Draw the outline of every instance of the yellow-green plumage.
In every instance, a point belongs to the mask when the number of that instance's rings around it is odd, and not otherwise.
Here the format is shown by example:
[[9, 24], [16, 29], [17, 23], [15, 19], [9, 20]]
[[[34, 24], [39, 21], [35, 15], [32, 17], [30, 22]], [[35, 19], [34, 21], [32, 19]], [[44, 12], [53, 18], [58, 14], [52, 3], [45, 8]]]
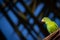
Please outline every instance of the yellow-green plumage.
[[44, 21], [47, 27], [48, 32], [51, 33], [52, 33], [58, 29], [58, 25], [53, 21], [48, 18], [49, 17], [45, 17], [41, 20]]

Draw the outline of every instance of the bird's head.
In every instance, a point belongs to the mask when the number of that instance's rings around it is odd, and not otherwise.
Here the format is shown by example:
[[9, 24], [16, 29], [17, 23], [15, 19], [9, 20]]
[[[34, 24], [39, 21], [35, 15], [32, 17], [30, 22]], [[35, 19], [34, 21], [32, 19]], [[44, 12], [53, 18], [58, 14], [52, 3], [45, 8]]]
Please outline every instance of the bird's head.
[[43, 23], [47, 22], [52, 21], [47, 17], [43, 17], [45, 18], [42, 18], [41, 22], [45, 22]]

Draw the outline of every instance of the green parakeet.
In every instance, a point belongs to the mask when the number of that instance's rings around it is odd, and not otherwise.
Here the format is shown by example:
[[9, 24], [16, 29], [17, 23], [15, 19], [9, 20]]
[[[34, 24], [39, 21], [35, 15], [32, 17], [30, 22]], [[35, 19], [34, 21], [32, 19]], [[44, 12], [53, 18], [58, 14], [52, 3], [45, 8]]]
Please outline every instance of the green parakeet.
[[42, 23], [43, 22], [46, 24], [48, 32], [51, 33], [52, 33], [58, 29], [58, 25], [53, 21], [48, 18], [49, 17], [45, 17], [42, 19]]

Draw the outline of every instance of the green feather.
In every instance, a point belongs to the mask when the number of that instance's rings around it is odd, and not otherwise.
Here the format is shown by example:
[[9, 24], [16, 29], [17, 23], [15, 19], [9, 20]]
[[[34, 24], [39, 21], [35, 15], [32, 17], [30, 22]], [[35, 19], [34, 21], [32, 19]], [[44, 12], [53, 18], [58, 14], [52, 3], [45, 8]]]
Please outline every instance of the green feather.
[[45, 17], [41, 20], [45, 20], [44, 21], [47, 27], [48, 32], [51, 33], [52, 33], [58, 29], [58, 25], [53, 21], [48, 18], [49, 17]]

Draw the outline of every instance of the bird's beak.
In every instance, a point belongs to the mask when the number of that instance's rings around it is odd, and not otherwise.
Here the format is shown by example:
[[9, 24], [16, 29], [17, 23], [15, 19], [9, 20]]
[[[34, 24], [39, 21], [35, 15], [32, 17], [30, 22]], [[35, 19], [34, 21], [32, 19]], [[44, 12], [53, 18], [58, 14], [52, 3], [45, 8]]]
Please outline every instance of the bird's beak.
[[41, 22], [45, 22], [42, 18]]

